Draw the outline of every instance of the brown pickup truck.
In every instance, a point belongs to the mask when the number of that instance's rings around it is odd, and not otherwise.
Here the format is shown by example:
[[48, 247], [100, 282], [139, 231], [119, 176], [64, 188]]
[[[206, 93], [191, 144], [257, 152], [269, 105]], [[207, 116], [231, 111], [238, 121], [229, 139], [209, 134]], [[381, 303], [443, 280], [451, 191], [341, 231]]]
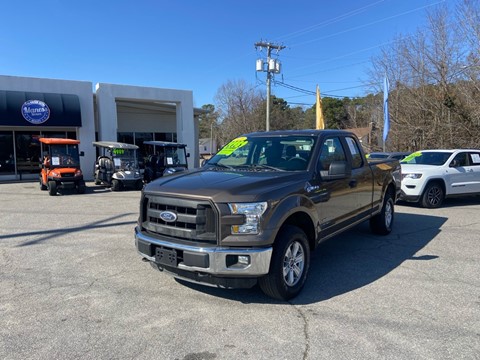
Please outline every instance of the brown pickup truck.
[[142, 192], [138, 224], [135, 229], [136, 247], [141, 257], [155, 268], [187, 281], [225, 288], [251, 287], [258, 283], [265, 294], [276, 299], [287, 300], [299, 294], [305, 283], [309, 269], [311, 253], [321, 242], [369, 219], [372, 232], [385, 235], [391, 232], [394, 218], [394, 205], [400, 190], [400, 166], [397, 159], [369, 163], [356, 136], [350, 132], [338, 130], [291, 130], [245, 134], [231, 141], [202, 167], [158, 179], [145, 186]]

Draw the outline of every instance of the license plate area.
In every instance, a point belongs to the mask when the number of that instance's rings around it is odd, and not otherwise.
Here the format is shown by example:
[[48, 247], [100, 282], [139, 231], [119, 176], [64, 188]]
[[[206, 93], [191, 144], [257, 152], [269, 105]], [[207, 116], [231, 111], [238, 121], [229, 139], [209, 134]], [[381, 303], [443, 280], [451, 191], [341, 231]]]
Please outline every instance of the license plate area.
[[172, 249], [168, 249], [160, 247], [157, 247], [155, 251], [155, 262], [164, 265], [175, 267], [177, 266], [177, 254], [176, 250]]

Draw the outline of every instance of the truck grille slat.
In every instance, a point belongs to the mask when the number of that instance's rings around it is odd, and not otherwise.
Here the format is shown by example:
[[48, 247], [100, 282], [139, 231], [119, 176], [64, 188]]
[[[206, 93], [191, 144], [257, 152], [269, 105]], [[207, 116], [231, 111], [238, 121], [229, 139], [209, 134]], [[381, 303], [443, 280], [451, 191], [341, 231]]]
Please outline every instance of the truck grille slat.
[[[146, 194], [145, 199], [148, 205], [145, 209], [143, 224], [145, 229], [154, 234], [167, 236], [198, 243], [203, 242], [213, 244], [217, 243], [217, 228], [216, 213], [208, 201], [189, 200], [172, 198], [155, 196]], [[175, 221], [166, 221], [159, 216], [165, 211], [171, 212], [176, 215]]]

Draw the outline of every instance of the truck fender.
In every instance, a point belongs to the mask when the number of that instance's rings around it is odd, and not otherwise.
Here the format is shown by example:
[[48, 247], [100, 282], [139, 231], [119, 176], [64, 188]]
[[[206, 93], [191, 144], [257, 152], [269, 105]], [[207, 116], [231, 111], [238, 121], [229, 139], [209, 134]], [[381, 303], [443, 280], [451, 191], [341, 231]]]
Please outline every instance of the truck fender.
[[289, 196], [276, 205], [274, 210], [266, 220], [266, 224], [274, 224], [275, 229], [271, 229], [272, 231], [273, 239], [277, 239], [278, 234], [284, 226], [289, 225], [296, 226], [302, 229], [307, 235], [312, 250], [314, 247], [316, 235], [319, 231], [318, 224], [320, 223], [318, 217], [314, 204], [306, 197], [296, 195], [294, 196]]

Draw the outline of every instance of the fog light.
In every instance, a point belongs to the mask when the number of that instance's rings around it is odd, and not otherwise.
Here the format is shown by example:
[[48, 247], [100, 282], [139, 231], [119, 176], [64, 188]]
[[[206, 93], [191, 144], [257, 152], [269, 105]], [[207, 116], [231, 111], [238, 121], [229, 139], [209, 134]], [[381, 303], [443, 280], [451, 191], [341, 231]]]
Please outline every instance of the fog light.
[[249, 265], [250, 263], [250, 256], [246, 255], [239, 255], [238, 258], [238, 263], [244, 265]]

